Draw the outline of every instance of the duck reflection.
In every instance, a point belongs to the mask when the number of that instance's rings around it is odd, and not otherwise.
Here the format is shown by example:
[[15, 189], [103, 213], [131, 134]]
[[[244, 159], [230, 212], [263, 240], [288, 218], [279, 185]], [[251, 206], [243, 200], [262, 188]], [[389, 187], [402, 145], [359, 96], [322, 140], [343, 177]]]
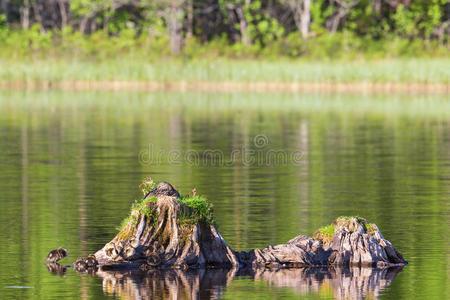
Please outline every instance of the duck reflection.
[[263, 280], [275, 287], [291, 287], [298, 295], [322, 294], [327, 289], [327, 297], [331, 296], [337, 299], [361, 299], [369, 297], [374, 299], [378, 298], [383, 290], [388, 286], [402, 268], [395, 268], [375, 269], [354, 267], [356, 268], [313, 268], [291, 269], [265, 269], [215, 270], [211, 269], [183, 271], [179, 270], [153, 270], [149, 272], [137, 271], [122, 272], [100, 271], [96, 274], [103, 278], [103, 290], [107, 295], [116, 296], [126, 299], [215, 299], [222, 298], [226, 292], [227, 285], [238, 276], [245, 276], [254, 280]]
[[67, 271], [67, 266], [60, 265], [60, 264], [55, 262], [51, 262], [46, 264], [45, 265], [48, 271], [53, 274], [61, 277], [65, 275]]

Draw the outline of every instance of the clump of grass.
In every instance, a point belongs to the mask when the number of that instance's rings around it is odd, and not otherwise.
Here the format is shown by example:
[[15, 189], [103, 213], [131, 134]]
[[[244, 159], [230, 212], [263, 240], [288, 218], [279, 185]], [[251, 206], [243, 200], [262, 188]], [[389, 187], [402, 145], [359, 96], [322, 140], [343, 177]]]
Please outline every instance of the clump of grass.
[[362, 224], [363, 227], [366, 233], [372, 236], [374, 236], [376, 231], [375, 225], [371, 223], [370, 223], [364, 218], [357, 216], [340, 216], [336, 221], [337, 223], [341, 219], [348, 221], [351, 219], [349, 218], [354, 218], [356, 219], [358, 223]]
[[364, 226], [366, 233], [370, 235], [370, 236], [374, 236], [376, 231], [374, 224], [370, 223], [364, 223]]
[[140, 210], [142, 214], [143, 214], [149, 218], [151, 224], [156, 224], [157, 222], [157, 217], [154, 207], [149, 206], [148, 203], [155, 203], [157, 199], [156, 197], [151, 197], [147, 199], [142, 201], [141, 204]]
[[180, 225], [191, 224], [195, 224], [201, 221], [208, 223], [206, 224], [211, 224], [216, 225], [215, 219], [213, 213], [213, 206], [205, 197], [201, 196], [194, 195], [189, 197], [182, 197], [179, 201], [184, 204], [191, 208], [189, 215], [183, 214], [179, 217]]
[[122, 221], [120, 225], [117, 229], [117, 230], [122, 231], [132, 220], [135, 226], [135, 221], [136, 221], [134, 217], [135, 216], [130, 215], [128, 216], [124, 219]]
[[[313, 238], [323, 243], [324, 244], [328, 244], [332, 242], [336, 227], [338, 224], [342, 226], [343, 225], [348, 227], [351, 225], [350, 220], [354, 217], [358, 223], [362, 225], [366, 233], [374, 237], [376, 231], [376, 227], [373, 223], [369, 223], [366, 219], [358, 216], [339, 216], [332, 224], [322, 227], [315, 231], [313, 235]], [[352, 231], [356, 228], [349, 228], [350, 231]]]
[[135, 200], [135, 201], [132, 206], [131, 210], [141, 210], [146, 208], [148, 203], [153, 202], [153, 203], [157, 201], [157, 197], [148, 197], [148, 198], [140, 200]]
[[136, 214], [137, 216], [139, 211], [140, 212], [147, 216], [152, 218], [156, 218], [157, 217], [153, 215], [153, 211], [152, 209], [148, 207], [148, 203], [152, 202], [156, 202], [157, 198], [155, 197], [148, 197], [148, 198], [140, 200], [135, 200], [135, 201], [132, 205], [130, 214], [122, 221], [120, 227], [117, 229], [121, 232], [125, 230], [127, 226], [132, 227], [136, 226], [137, 222]]
[[143, 181], [139, 186], [145, 197], [150, 191], [156, 187], [156, 183], [149, 177], [145, 177]]
[[335, 225], [331, 224], [320, 228], [316, 231], [314, 232], [313, 237], [315, 239], [323, 243], [324, 244], [329, 244], [332, 242], [335, 231]]
[[337, 219], [337, 220], [342, 219], [347, 220], [347, 221], [351, 219], [352, 218], [353, 218], [357, 219], [358, 223], [362, 223], [367, 222], [365, 219], [359, 216], [355, 215], [356, 216], [339, 216]]
[[350, 231], [356, 230], [356, 228], [353, 228], [354, 224], [353, 225], [350, 223], [350, 219], [354, 218], [355, 220], [356, 218], [357, 222], [363, 226], [365, 233], [370, 234], [368, 235], [374, 236], [377, 230], [375, 224], [371, 223], [369, 223], [365, 218], [355, 215], [357, 216], [341, 216], [336, 219], [333, 223], [334, 225], [338, 225], [338, 224], [342, 225], [347, 226]]

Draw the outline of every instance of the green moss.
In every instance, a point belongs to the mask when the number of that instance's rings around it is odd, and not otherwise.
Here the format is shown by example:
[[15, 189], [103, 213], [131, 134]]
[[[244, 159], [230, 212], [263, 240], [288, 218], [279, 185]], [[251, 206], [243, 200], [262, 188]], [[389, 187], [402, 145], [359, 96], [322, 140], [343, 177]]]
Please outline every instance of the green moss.
[[120, 225], [120, 227], [116, 228], [120, 231], [122, 231], [127, 225], [134, 226], [137, 224], [136, 219], [132, 214], [131, 214], [124, 219], [123, 219]]
[[328, 244], [332, 242], [335, 231], [335, 225], [331, 224], [320, 228], [316, 231], [314, 232], [313, 237], [315, 239], [325, 244]]
[[365, 223], [364, 225], [366, 233], [372, 236], [374, 236], [376, 231], [374, 225], [375, 224], [369, 223]]
[[184, 204], [191, 208], [188, 214], [182, 213], [179, 217], [179, 221], [180, 225], [192, 225], [197, 223], [203, 221], [209, 224], [216, 224], [213, 213], [213, 206], [205, 197], [196, 195], [189, 197], [182, 197], [179, 201]]
[[157, 197], [148, 197], [148, 198], [141, 200], [137, 200], [133, 203], [132, 208], [132, 210], [142, 210], [146, 208], [148, 208], [148, 204], [150, 203], [154, 203], [157, 201]]
[[155, 197], [149, 197], [149, 198], [141, 200], [136, 200], [132, 205], [130, 214], [122, 221], [120, 227], [117, 229], [122, 232], [128, 224], [129, 225], [133, 227], [136, 226], [137, 222], [136, 217], [133, 215], [138, 215], [140, 211], [140, 213], [142, 213], [147, 216], [152, 218], [156, 218], [153, 211], [149, 206], [148, 208], [148, 203], [152, 203], [156, 202], [157, 198]]
[[126, 240], [130, 238], [134, 233], [135, 229], [135, 227], [139, 221], [138, 218], [134, 212], [132, 212], [129, 216], [122, 221], [121, 226], [120, 232], [116, 235], [119, 240]]
[[336, 219], [339, 220], [339, 219], [350, 220], [352, 218], [353, 218], [357, 219], [358, 223], [364, 223], [366, 220], [365, 219], [361, 217], [356, 215], [357, 216], [340, 216]]
[[130, 229], [133, 227], [126, 227], [124, 230], [120, 231], [117, 235], [118, 240], [123, 240], [121, 241], [127, 240], [132, 237], [133, 233], [134, 235], [134, 230]]
[[130, 214], [122, 221], [120, 227], [117, 229], [120, 231], [117, 236], [119, 239], [124, 240], [129, 238], [133, 235], [136, 226], [140, 220], [140, 214], [147, 216], [152, 224], [155, 224], [157, 220], [156, 214], [152, 207], [150, 207], [149, 203], [153, 203], [158, 199], [155, 197], [150, 197], [142, 200], [137, 200], [133, 203]]
[[363, 227], [366, 233], [372, 236], [374, 236], [376, 231], [375, 225], [371, 223], [370, 223], [364, 218], [357, 216], [339, 216], [334, 223], [335, 224], [336, 224], [341, 220], [349, 221], [351, 218], [355, 218], [356, 219], [358, 223], [362, 224]]
[[325, 244], [327, 243], [331, 243], [335, 232], [335, 229], [338, 224], [342, 226], [351, 226], [350, 219], [355, 218], [358, 223], [362, 225], [366, 233], [374, 237], [376, 230], [375, 225], [369, 222], [364, 218], [357, 216], [339, 216], [333, 223], [327, 226], [320, 228], [313, 233], [313, 238], [320, 241]]

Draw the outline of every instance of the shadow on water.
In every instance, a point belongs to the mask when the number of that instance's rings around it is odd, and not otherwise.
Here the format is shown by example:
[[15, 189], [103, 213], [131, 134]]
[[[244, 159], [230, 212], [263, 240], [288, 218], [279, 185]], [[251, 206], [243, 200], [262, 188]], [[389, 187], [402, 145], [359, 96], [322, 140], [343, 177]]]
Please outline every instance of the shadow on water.
[[[204, 269], [184, 271], [180, 270], [155, 270], [144, 272], [139, 270], [131, 271], [98, 271], [97, 275], [102, 279], [103, 292], [107, 295], [128, 299], [215, 299], [225, 297], [228, 293], [227, 286], [231, 285], [233, 280], [244, 279], [256, 282], [263, 282], [277, 288], [290, 288], [296, 295], [303, 296], [314, 294], [323, 296], [323, 290], [328, 290], [327, 297], [338, 299], [361, 299], [370, 296], [374, 299], [378, 298], [383, 290], [387, 288], [403, 267], [377, 269], [353, 267], [347, 268], [317, 268], [281, 269], [276, 270], [268, 269], [259, 269], [255, 270], [249, 269], [232, 270], [218, 269]], [[56, 274], [60, 275], [60, 269]]]

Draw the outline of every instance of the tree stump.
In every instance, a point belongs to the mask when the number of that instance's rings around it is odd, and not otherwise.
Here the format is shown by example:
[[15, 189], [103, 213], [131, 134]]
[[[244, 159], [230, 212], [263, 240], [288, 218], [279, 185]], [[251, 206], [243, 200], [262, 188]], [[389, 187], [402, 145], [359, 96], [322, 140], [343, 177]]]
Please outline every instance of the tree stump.
[[162, 195], [157, 198], [156, 202], [149, 202], [141, 209], [133, 212], [130, 220], [116, 237], [94, 254], [100, 266], [110, 265], [111, 268], [127, 267], [158, 268], [168, 268], [172, 267], [183, 268], [218, 267], [230, 267], [240, 265], [233, 250], [228, 245], [214, 226], [203, 221], [193, 224], [183, 221], [183, 218], [188, 218], [194, 213], [191, 208], [179, 202], [176, 197]]

